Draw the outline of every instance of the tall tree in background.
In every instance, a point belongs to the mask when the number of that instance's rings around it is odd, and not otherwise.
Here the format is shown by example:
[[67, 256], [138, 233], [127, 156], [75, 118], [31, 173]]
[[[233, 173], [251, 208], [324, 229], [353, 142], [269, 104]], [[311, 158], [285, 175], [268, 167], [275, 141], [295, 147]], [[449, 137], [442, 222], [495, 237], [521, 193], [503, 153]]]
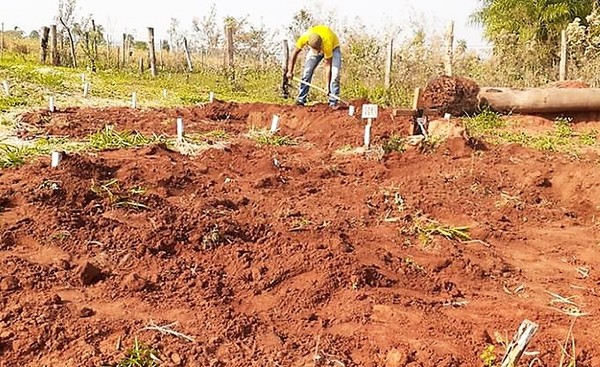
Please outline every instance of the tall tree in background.
[[482, 7], [470, 17], [475, 23], [483, 26], [485, 37], [492, 42], [496, 42], [506, 33], [516, 34], [521, 42], [534, 41], [544, 44], [557, 45], [560, 37], [560, 33], [576, 17], [585, 18], [591, 11], [595, 1], [591, 0], [480, 0]]
[[292, 21], [288, 29], [289, 33], [293, 40], [295, 40], [310, 27], [318, 23], [317, 17], [313, 14], [308, 10], [308, 9], [304, 8], [300, 10], [293, 16]]
[[220, 26], [217, 21], [216, 12], [216, 6], [213, 2], [209, 13], [202, 17], [202, 19], [194, 18], [192, 22], [192, 29], [199, 41], [200, 47], [204, 49], [209, 53], [217, 49], [222, 38], [223, 34]]

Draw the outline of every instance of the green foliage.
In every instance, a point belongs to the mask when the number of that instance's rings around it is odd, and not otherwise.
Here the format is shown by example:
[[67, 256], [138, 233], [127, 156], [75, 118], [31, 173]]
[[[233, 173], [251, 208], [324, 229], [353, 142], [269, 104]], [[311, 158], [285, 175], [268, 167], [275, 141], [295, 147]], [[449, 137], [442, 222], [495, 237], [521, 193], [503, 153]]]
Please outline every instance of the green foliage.
[[259, 145], [278, 146], [289, 146], [298, 145], [297, 141], [293, 138], [288, 136], [282, 136], [275, 134], [270, 131], [266, 129], [259, 129], [254, 127], [248, 132], [248, 137], [256, 141]]
[[385, 153], [388, 154], [392, 152], [399, 152], [401, 153], [405, 151], [406, 147], [406, 142], [404, 138], [400, 136], [394, 135], [387, 139], [383, 142], [382, 147]]
[[139, 342], [137, 337], [134, 342], [134, 346], [128, 350], [126, 355], [124, 359], [117, 364], [117, 367], [155, 367], [159, 366], [160, 359], [158, 358], [158, 354], [156, 351], [142, 343]]
[[34, 150], [32, 148], [25, 146], [18, 146], [4, 143], [0, 143], [0, 168], [12, 168], [20, 166], [25, 164], [26, 160], [35, 154]]
[[498, 113], [486, 108], [475, 115], [464, 120], [466, 127], [472, 135], [480, 135], [487, 132], [491, 130], [497, 129], [505, 126], [505, 122], [502, 118], [502, 115]]

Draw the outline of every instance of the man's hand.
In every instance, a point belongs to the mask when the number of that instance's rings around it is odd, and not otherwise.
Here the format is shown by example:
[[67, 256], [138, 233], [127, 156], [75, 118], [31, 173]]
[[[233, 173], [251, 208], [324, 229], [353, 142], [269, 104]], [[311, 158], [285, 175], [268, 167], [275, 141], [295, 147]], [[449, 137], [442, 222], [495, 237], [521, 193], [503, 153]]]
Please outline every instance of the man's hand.
[[293, 73], [292, 71], [288, 71], [286, 74], [286, 78], [289, 80], [293, 79]]

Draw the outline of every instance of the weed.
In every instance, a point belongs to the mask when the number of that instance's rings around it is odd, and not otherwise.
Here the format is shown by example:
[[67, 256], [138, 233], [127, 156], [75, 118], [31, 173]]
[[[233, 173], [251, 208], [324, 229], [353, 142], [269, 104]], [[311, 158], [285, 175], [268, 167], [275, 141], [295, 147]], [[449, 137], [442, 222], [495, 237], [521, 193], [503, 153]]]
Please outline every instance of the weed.
[[28, 158], [34, 155], [35, 151], [31, 148], [26, 146], [20, 146], [3, 143], [0, 143], [0, 168], [12, 168], [20, 166], [24, 164]]
[[107, 198], [110, 204], [115, 207], [123, 207], [138, 210], [148, 210], [152, 208], [135, 200], [134, 196], [139, 196], [144, 194], [146, 190], [139, 186], [135, 186], [127, 190], [122, 188], [117, 179], [113, 179], [98, 183], [93, 180], [90, 190], [98, 196]]
[[460, 226], [456, 227], [445, 225], [433, 220], [422, 217], [415, 219], [413, 230], [419, 237], [420, 241], [425, 244], [430, 242], [434, 236], [441, 236], [449, 240], [466, 241], [472, 239], [468, 233], [470, 227], [464, 226]]
[[406, 149], [406, 143], [405, 139], [399, 136], [393, 135], [390, 138], [383, 142], [382, 147], [385, 153], [388, 154], [392, 152], [397, 152], [401, 153], [405, 151]]
[[418, 272], [425, 272], [425, 268], [420, 264], [418, 263], [413, 259], [409, 257], [406, 257], [402, 259], [402, 262], [408, 266], [410, 268]]
[[259, 129], [254, 127], [248, 132], [248, 137], [256, 141], [259, 145], [280, 146], [289, 146], [298, 145], [297, 141], [293, 138], [288, 136], [283, 136], [277, 135], [266, 129]]
[[155, 135], [147, 137], [137, 132], [124, 131], [120, 132], [115, 130], [111, 125], [106, 125], [103, 129], [89, 136], [87, 140], [90, 147], [97, 150], [119, 149], [140, 147], [165, 141], [165, 137]]
[[483, 362], [484, 367], [492, 367], [495, 365], [496, 357], [495, 352], [494, 354], [495, 349], [494, 345], [489, 344], [491, 345], [487, 345], [483, 352], [481, 353], [480, 357]]
[[499, 113], [495, 112], [488, 108], [486, 108], [478, 113], [477, 115], [465, 119], [465, 124], [470, 134], [474, 135], [478, 135], [496, 129], [501, 128], [505, 126], [505, 122], [502, 117]]
[[158, 353], [154, 350], [144, 344], [139, 342], [137, 338], [135, 338], [134, 345], [131, 349], [128, 350], [124, 359], [117, 364], [117, 367], [157, 367], [161, 361], [158, 357]]
[[302, 231], [306, 230], [308, 226], [312, 224], [312, 222], [306, 218], [302, 217], [297, 219], [292, 222], [292, 227], [288, 230], [292, 232]]

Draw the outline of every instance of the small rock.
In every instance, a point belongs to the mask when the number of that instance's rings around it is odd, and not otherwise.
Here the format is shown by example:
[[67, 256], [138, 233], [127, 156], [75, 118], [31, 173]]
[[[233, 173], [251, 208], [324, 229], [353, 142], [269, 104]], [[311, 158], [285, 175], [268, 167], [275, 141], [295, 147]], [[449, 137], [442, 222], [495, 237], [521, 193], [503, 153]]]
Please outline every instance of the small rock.
[[59, 305], [63, 302], [61, 298], [58, 294], [55, 294], [45, 301], [45, 305]]
[[94, 315], [95, 315], [95, 311], [87, 307], [83, 307], [79, 312], [79, 317], [84, 318], [90, 317]]
[[5, 331], [1, 333], [0, 334], [0, 340], [8, 340], [14, 337], [15, 334], [11, 331]]
[[123, 280], [122, 285], [124, 289], [131, 291], [142, 291], [148, 288], [149, 284], [147, 280], [135, 273], [131, 273], [126, 276]]
[[385, 367], [398, 367], [405, 366], [408, 361], [406, 354], [402, 352], [395, 348], [392, 348], [388, 353], [386, 358]]
[[85, 262], [79, 269], [78, 274], [79, 274], [79, 278], [81, 282], [84, 286], [91, 285], [103, 279], [104, 277], [101, 270], [97, 267], [89, 262]]
[[0, 280], [0, 291], [13, 291], [19, 288], [19, 281], [16, 277], [12, 276], [8, 276]]
[[182, 362], [182, 360], [181, 356], [177, 353], [172, 353], [171, 356], [171, 360], [176, 366], [180, 366]]
[[68, 270], [72, 269], [73, 266], [72, 265], [67, 259], [57, 259], [54, 263], [54, 264], [58, 269], [63, 270]]

